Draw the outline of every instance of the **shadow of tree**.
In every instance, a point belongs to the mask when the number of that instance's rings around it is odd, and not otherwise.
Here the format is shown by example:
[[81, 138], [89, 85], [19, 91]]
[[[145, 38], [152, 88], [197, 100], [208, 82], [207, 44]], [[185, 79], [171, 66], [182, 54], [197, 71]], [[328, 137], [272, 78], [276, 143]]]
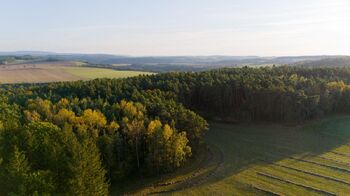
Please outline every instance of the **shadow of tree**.
[[310, 122], [303, 125], [294, 127], [278, 125], [235, 125], [215, 123], [211, 123], [211, 128], [206, 139], [222, 150], [224, 157], [224, 162], [213, 178], [208, 178], [203, 186], [215, 183], [252, 167], [252, 166], [265, 165], [298, 155], [299, 159], [304, 159], [320, 155], [331, 151], [350, 142], [350, 117], [348, 116], [326, 118], [318, 122]]

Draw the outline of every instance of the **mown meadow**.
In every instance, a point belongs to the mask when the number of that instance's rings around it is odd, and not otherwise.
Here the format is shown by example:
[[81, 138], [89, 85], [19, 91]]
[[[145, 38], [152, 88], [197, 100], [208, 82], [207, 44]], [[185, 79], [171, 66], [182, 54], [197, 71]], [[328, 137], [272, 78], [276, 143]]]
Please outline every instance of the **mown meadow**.
[[[162, 181], [149, 182], [137, 191], [126, 192], [136, 194], [205, 195], [348, 195], [350, 178], [349, 116], [334, 116], [334, 114], [348, 114], [348, 102], [349, 98], [348, 73], [346, 68], [333, 69], [333, 68], [316, 69], [294, 68], [283, 67], [281, 68], [268, 68], [252, 69], [246, 68], [234, 70], [222, 70], [200, 73], [199, 84], [185, 83], [194, 87], [179, 89], [189, 89], [191, 96], [184, 96], [183, 102], [188, 104], [191, 108], [210, 119], [210, 130], [206, 136], [207, 149], [199, 160], [191, 162], [193, 170], [186, 173], [179, 172], [178, 175], [161, 177]], [[237, 75], [240, 79], [228, 79]], [[272, 70], [266, 73], [262, 70]], [[238, 74], [233, 71], [243, 71]]]
[[206, 162], [201, 169], [202, 173], [198, 172], [198, 168], [191, 171], [189, 177], [180, 174], [172, 179], [167, 179], [163, 185], [141, 190], [134, 194], [146, 193], [162, 193], [174, 195], [288, 195], [347, 195], [350, 191], [350, 147], [349, 143], [350, 135], [350, 116], [335, 116], [299, 125], [281, 125], [271, 124], [249, 125], [245, 124], [237, 125], [217, 123], [212, 123], [206, 139], [209, 146], [216, 155], [208, 158], [211, 153], [207, 153]]

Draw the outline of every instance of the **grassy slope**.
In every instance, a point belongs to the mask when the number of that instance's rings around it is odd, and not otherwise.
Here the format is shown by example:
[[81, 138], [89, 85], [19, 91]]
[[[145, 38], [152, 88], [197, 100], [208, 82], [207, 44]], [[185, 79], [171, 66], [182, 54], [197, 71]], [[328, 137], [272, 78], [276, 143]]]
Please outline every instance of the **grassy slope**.
[[80, 77], [89, 79], [102, 78], [116, 78], [131, 77], [140, 75], [145, 74], [153, 74], [148, 72], [130, 71], [120, 71], [109, 69], [98, 68], [80, 67], [65, 67], [64, 70], [65, 71], [78, 77]]
[[332, 194], [345, 195], [350, 192], [350, 148], [349, 144], [350, 136], [350, 116], [328, 118], [317, 122], [312, 122], [302, 126], [291, 127], [275, 125], [243, 125], [211, 124], [211, 128], [207, 136], [207, 140], [214, 154], [201, 167], [202, 174], [197, 169], [189, 172], [190, 178], [185, 178], [183, 174], [179, 174], [175, 180], [169, 179], [165, 182], [175, 182], [179, 179], [185, 180], [174, 185], [147, 187], [133, 193], [139, 194], [154, 193], [171, 190], [178, 190], [164, 193], [175, 195], [264, 195], [273, 193], [283, 195], [323, 195]]

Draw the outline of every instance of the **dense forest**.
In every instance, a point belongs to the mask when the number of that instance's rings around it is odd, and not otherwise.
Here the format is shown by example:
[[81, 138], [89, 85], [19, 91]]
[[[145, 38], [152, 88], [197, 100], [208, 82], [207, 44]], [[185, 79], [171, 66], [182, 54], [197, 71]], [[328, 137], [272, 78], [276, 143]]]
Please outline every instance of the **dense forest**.
[[336, 67], [345, 67], [343, 66], [349, 67], [350, 65], [350, 57], [348, 56], [339, 56], [335, 57], [331, 57], [315, 60], [308, 60], [295, 63], [296, 66], [311, 67], [331, 67], [329, 66]]
[[131, 177], [145, 177], [174, 171], [196, 155], [203, 146], [203, 136], [208, 129], [207, 120], [234, 122], [248, 121], [297, 122], [318, 118], [329, 114], [350, 112], [350, 68], [304, 68], [287, 67], [239, 68], [221, 69], [203, 72], [169, 73], [135, 77], [124, 79], [98, 79], [90, 81], [67, 82], [44, 84], [1, 85], [0, 94], [0, 195], [43, 195], [52, 194], [87, 195], [104, 195], [108, 194], [110, 184], [114, 184]]

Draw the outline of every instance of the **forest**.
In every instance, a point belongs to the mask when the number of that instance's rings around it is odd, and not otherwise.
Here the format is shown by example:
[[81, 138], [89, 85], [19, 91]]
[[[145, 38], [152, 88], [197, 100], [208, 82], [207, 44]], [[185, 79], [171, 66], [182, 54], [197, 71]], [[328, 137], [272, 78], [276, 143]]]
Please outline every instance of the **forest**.
[[204, 147], [203, 137], [208, 130], [208, 122], [219, 121], [232, 123], [249, 122], [263, 122], [296, 123], [319, 118], [328, 115], [350, 113], [350, 68], [310, 68], [279, 66], [255, 68], [229, 68], [200, 72], [177, 72], [152, 75], [145, 75], [123, 79], [98, 79], [89, 81], [61, 82], [45, 84], [29, 84], [1, 85], [0, 90], [0, 195], [53, 195], [57, 194], [80, 195], [108, 195], [110, 186], [131, 178], [143, 178], [172, 172], [183, 166], [190, 160], [195, 158], [199, 150]]

